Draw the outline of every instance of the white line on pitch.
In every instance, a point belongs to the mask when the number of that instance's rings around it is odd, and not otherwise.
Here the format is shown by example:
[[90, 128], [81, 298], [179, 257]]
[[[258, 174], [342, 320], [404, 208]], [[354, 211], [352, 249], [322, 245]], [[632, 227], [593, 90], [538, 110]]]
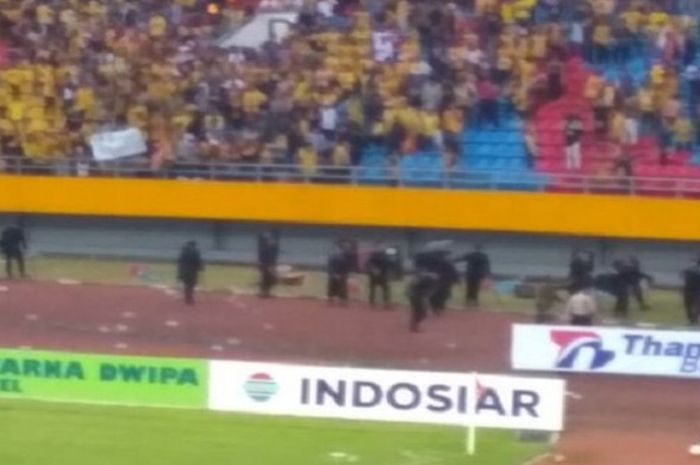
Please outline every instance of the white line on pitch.
[[522, 465], [535, 465], [547, 459], [551, 456], [551, 453], [543, 453], [523, 463]]

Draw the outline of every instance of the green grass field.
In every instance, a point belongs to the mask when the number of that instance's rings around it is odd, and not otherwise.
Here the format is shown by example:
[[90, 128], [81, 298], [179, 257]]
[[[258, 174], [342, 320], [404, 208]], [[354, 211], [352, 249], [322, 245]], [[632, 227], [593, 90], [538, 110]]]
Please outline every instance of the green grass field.
[[[45, 280], [73, 279], [85, 282], [119, 284], [144, 284], [153, 283], [174, 284], [175, 270], [173, 263], [76, 258], [38, 256], [31, 259], [29, 265], [30, 274], [36, 279]], [[648, 299], [652, 307], [651, 311], [641, 312], [632, 304], [631, 319], [668, 326], [678, 326], [686, 323], [679, 292], [664, 290], [653, 290], [648, 293]], [[253, 267], [221, 265], [209, 265], [202, 279], [203, 287], [211, 289], [235, 289], [239, 292], [255, 294], [257, 278], [256, 271]], [[534, 313], [534, 304], [532, 300], [519, 299], [509, 295], [502, 295], [492, 292], [485, 292], [483, 299], [483, 306], [490, 309], [523, 313]], [[319, 297], [324, 295], [325, 285], [325, 277], [322, 272], [307, 272], [307, 278], [304, 286], [292, 287], [278, 287], [276, 292], [283, 296]], [[140, 278], [130, 274], [130, 268], [134, 265], [141, 265], [148, 270], [147, 276]], [[404, 283], [395, 283], [394, 294], [397, 300], [404, 300]], [[359, 277], [358, 282], [359, 286], [357, 297], [366, 299], [365, 278]], [[451, 305], [459, 308], [464, 289], [460, 286], [455, 292], [456, 296]], [[606, 314], [609, 318], [612, 302], [610, 298], [605, 304]]]
[[228, 414], [199, 411], [90, 406], [19, 401], [0, 400], [0, 463], [18, 465], [322, 465], [350, 463], [357, 465], [518, 465], [545, 451], [546, 446], [519, 442], [513, 432], [491, 430], [478, 432], [477, 455], [469, 458], [464, 453], [464, 429], [400, 424], [318, 420]]

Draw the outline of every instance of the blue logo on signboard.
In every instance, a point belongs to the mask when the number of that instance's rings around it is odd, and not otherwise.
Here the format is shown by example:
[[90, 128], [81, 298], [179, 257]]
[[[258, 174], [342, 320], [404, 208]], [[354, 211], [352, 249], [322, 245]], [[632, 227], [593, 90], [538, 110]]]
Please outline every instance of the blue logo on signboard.
[[557, 359], [556, 368], [565, 369], [573, 369], [582, 352], [587, 352], [592, 351], [593, 355], [587, 368], [592, 370], [601, 369], [611, 362], [615, 357], [615, 352], [604, 348], [602, 339], [597, 333], [590, 331], [556, 330], [552, 330], [550, 336], [552, 341], [560, 347], [560, 349]]

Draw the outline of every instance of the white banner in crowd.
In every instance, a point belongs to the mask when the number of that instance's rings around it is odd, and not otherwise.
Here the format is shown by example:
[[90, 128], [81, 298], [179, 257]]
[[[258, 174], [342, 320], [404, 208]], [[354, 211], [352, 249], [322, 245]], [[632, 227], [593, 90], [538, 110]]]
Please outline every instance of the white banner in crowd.
[[91, 136], [90, 143], [94, 157], [97, 161], [109, 161], [132, 156], [143, 154], [147, 152], [146, 143], [142, 132], [135, 128], [130, 128], [124, 130], [98, 133]]
[[381, 63], [392, 61], [396, 59], [396, 50], [397, 34], [392, 31], [374, 31], [371, 35], [372, 48], [373, 52], [374, 60]]
[[514, 369], [542, 371], [569, 371], [578, 372], [700, 378], [700, 332], [689, 331], [651, 330], [628, 328], [576, 327], [529, 325], [513, 325], [512, 332], [511, 361]]
[[216, 410], [282, 415], [440, 424], [515, 429], [558, 431], [563, 429], [565, 382], [561, 380], [522, 378], [504, 376], [408, 371], [339, 368], [247, 362], [211, 361], [210, 366], [210, 383], [209, 408]]

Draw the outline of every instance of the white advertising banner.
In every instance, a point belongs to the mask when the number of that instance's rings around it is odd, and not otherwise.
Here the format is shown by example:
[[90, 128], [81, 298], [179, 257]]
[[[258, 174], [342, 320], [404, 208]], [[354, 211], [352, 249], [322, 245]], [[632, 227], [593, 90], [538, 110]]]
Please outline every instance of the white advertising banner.
[[425, 423], [531, 430], [560, 431], [563, 427], [565, 385], [564, 380], [450, 373], [341, 368], [248, 362], [212, 361], [210, 365], [210, 383], [209, 408], [215, 410], [296, 416]]
[[99, 161], [109, 161], [146, 153], [147, 149], [146, 143], [143, 135], [136, 127], [123, 130], [93, 134], [90, 139], [90, 143], [94, 158]]
[[628, 328], [578, 327], [564, 326], [514, 325], [512, 329], [511, 360], [513, 369], [544, 371], [559, 371], [696, 378], [700, 378], [700, 332], [691, 331], [652, 330]]

